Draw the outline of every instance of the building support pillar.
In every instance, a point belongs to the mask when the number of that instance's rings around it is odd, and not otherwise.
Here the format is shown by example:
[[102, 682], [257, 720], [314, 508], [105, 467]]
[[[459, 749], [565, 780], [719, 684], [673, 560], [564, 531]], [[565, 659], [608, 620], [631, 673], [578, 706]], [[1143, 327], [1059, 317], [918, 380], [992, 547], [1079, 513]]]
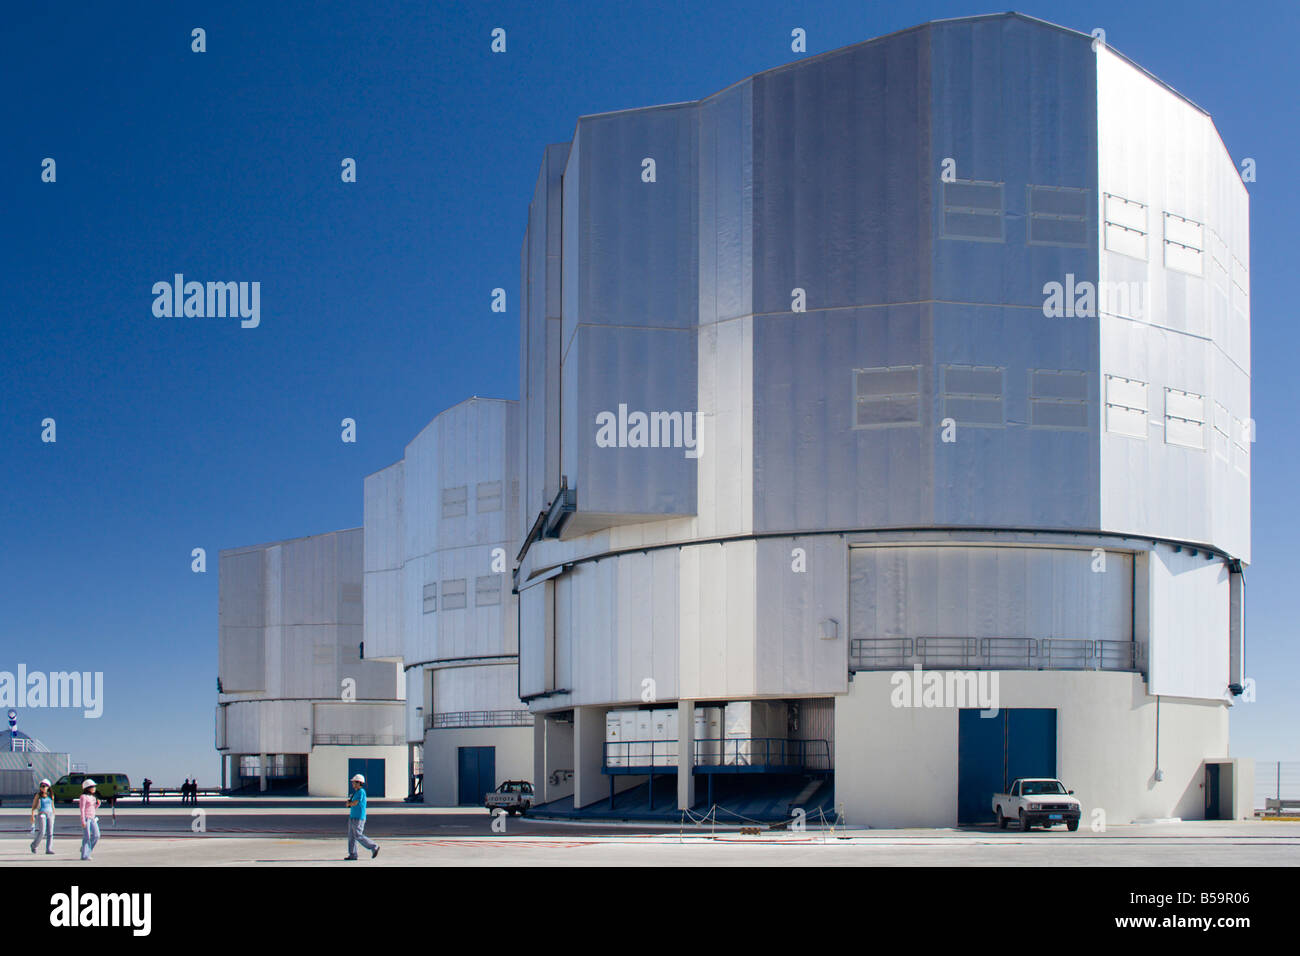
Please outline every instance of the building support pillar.
[[691, 810], [695, 803], [694, 754], [695, 701], [683, 700], [678, 703], [677, 723], [678, 729], [678, 750], [677, 754], [678, 766], [678, 810]]

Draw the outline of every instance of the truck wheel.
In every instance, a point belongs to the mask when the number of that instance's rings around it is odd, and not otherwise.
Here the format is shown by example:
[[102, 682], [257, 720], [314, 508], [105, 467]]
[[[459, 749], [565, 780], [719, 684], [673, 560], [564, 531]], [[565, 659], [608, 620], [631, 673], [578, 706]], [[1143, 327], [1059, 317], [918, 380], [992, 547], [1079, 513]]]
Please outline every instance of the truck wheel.
[[1025, 814], [1022, 808], [1019, 813], [1020, 828], [1022, 832], [1027, 832], [1030, 830], [1031, 826], [1029, 819]]
[[1072, 832], [1078, 830], [1079, 824], [1079, 820], [1072, 820], [1067, 823], [1068, 830]]
[[1007, 818], [1002, 815], [1000, 806], [995, 808], [995, 815], [997, 824], [999, 829], [1005, 830], [1009, 824]]

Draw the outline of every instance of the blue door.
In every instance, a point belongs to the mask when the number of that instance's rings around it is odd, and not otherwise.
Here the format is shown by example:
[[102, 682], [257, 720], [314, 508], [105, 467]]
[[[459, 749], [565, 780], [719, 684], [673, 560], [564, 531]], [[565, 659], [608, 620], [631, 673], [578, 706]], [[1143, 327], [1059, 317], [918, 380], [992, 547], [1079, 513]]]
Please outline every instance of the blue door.
[[963, 709], [959, 711], [958, 823], [965, 824], [984, 822], [991, 818], [991, 799], [993, 794], [1003, 789], [1005, 770], [1004, 758], [1006, 741], [1006, 711], [1000, 711], [996, 717], [982, 719], [978, 709]]
[[347, 773], [348, 778], [347, 791], [351, 792], [351, 777], [358, 773], [364, 776], [366, 781], [364, 785], [368, 799], [385, 797], [385, 758], [349, 758]]
[[458, 752], [458, 804], [464, 806], [482, 806], [485, 794], [496, 788], [495, 767], [495, 747], [459, 747]]
[[1001, 710], [995, 718], [982, 718], [977, 709], [962, 709], [959, 713], [958, 823], [962, 825], [989, 822], [992, 818], [991, 799], [994, 793], [1005, 791], [1016, 778], [1056, 776], [1056, 709], [1019, 708]]

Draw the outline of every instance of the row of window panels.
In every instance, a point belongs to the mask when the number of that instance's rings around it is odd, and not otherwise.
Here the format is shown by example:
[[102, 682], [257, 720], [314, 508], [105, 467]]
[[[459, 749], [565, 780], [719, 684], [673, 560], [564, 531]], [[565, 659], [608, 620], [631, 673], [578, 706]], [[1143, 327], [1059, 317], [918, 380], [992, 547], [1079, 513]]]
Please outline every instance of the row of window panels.
[[[921, 365], [904, 366], [855, 370], [855, 428], [920, 424]], [[1006, 368], [993, 366], [943, 365], [940, 370], [944, 416], [964, 425], [1001, 426], [1006, 424], [1003, 405]], [[1027, 372], [1031, 427], [1082, 430], [1088, 428], [1088, 378], [1082, 370], [1032, 369]]]
[[[1195, 276], [1205, 275], [1204, 255], [1208, 250], [1215, 275], [1225, 286], [1228, 276], [1244, 297], [1249, 295], [1249, 274], [1246, 265], [1228, 250], [1227, 245], [1215, 231], [1202, 223], [1168, 211], [1163, 212], [1163, 260], [1166, 267]], [[1087, 247], [1091, 237], [1088, 188], [1030, 185], [1026, 187], [1027, 240], [1030, 244]], [[944, 183], [942, 238], [995, 242], [1005, 242], [1004, 183], [971, 180]], [[1149, 260], [1149, 208], [1146, 204], [1107, 192], [1103, 194], [1105, 249], [1145, 261]]]
[[[967, 180], [943, 183], [942, 238], [995, 242], [1005, 242], [1004, 183]], [[1087, 247], [1090, 240], [1088, 224], [1089, 190], [1071, 187], [1028, 185], [1026, 189], [1027, 239], [1030, 244]]]
[[[443, 518], [465, 517], [468, 513], [468, 485], [461, 485], [442, 489], [441, 514]], [[500, 511], [502, 507], [502, 480], [481, 482], [476, 485], [476, 513], [480, 514]]]
[[[480, 607], [501, 605], [502, 596], [502, 574], [492, 574], [476, 577], [475, 582], [475, 605]], [[442, 582], [442, 611], [463, 609], [467, 607], [467, 579], [447, 579]], [[424, 585], [422, 597], [424, 614], [433, 613], [438, 610], [438, 595], [439, 585], [435, 582]]]
[[[1209, 420], [1206, 396], [1169, 387], [1164, 389], [1165, 442], [1204, 451], [1207, 446], [1207, 423], [1213, 426], [1215, 454], [1228, 461], [1231, 445], [1238, 449], [1238, 466], [1244, 469], [1250, 438], [1249, 422], [1233, 417], [1226, 408], [1215, 401], [1213, 423]], [[921, 413], [921, 369], [919, 365], [855, 370], [855, 428], [919, 425]], [[952, 418], [957, 424], [996, 427], [1006, 425], [1004, 406], [1005, 367], [945, 365], [941, 367], [942, 418]], [[1088, 377], [1083, 370], [1034, 369], [1029, 370], [1030, 427], [1076, 430], [1088, 429]], [[1106, 379], [1107, 430], [1139, 438], [1147, 438], [1149, 404], [1147, 383], [1107, 374]]]
[[[1245, 264], [1229, 251], [1226, 243], [1215, 230], [1205, 224], [1165, 210], [1162, 214], [1163, 228], [1163, 260], [1165, 267], [1196, 276], [1205, 276], [1205, 255], [1207, 251], [1215, 283], [1225, 289], [1229, 278], [1243, 297], [1249, 297], [1249, 271]], [[1149, 208], [1146, 204], [1107, 192], [1103, 197], [1105, 249], [1144, 261], [1149, 260]]]
[[[1164, 393], [1163, 429], [1166, 443], [1206, 451], [1210, 441], [1216, 457], [1233, 463], [1242, 473], [1247, 473], [1253, 425], [1251, 421], [1237, 418], [1218, 402], [1213, 402], [1213, 417], [1209, 416], [1208, 399], [1202, 395], [1166, 387]], [[1149, 434], [1151, 412], [1148, 383], [1119, 376], [1106, 375], [1106, 431], [1145, 441]]]

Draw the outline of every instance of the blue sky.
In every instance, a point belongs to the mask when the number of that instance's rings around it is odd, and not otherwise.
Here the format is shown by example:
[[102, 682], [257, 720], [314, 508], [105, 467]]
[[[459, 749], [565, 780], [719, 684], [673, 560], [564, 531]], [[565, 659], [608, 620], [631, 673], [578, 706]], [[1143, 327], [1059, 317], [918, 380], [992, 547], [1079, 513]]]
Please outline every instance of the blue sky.
[[[20, 726], [82, 762], [168, 783], [194, 773], [213, 783], [218, 550], [361, 524], [361, 478], [399, 458], [403, 445], [437, 412], [473, 394], [517, 398], [519, 253], [526, 211], [545, 144], [569, 139], [577, 115], [697, 98], [791, 59], [790, 30], [805, 28], [810, 55], [934, 19], [999, 11], [970, 3], [710, 2], [695, 10], [662, 3], [345, 3], [309, 2], [20, 5], [6, 11], [0, 47], [7, 92], [0, 104], [0, 216], [4, 222], [0, 442], [0, 669], [104, 671], [106, 712], [96, 721], [65, 711], [25, 710]], [[1291, 173], [1300, 142], [1295, 116], [1297, 4], [1079, 2], [1036, 2], [1022, 12], [1087, 32], [1102, 26], [1108, 42], [1211, 112], [1232, 156], [1257, 160], [1252, 209], [1254, 563], [1248, 573], [1248, 672], [1257, 679], [1259, 701], [1233, 711], [1233, 753], [1262, 759], [1296, 759], [1300, 661], [1287, 602], [1295, 569], [1300, 456], [1290, 406], [1300, 335], [1287, 300], [1300, 204]], [[261, 281], [262, 327], [246, 331], [232, 319], [154, 319], [150, 288], [178, 271], [196, 279]], [[489, 32], [506, 28], [508, 53], [490, 54]], [[207, 548], [208, 574], [190, 572], [192, 548]], [[341, 158], [357, 159], [357, 184], [340, 182]], [[338, 440], [343, 417], [358, 421], [357, 444]], [[58, 444], [40, 442], [40, 421], [57, 419]], [[42, 158], [57, 159], [57, 183], [40, 182]], [[207, 30], [207, 53], [191, 53], [191, 28]], [[490, 291], [507, 289], [508, 312], [490, 311]]]

